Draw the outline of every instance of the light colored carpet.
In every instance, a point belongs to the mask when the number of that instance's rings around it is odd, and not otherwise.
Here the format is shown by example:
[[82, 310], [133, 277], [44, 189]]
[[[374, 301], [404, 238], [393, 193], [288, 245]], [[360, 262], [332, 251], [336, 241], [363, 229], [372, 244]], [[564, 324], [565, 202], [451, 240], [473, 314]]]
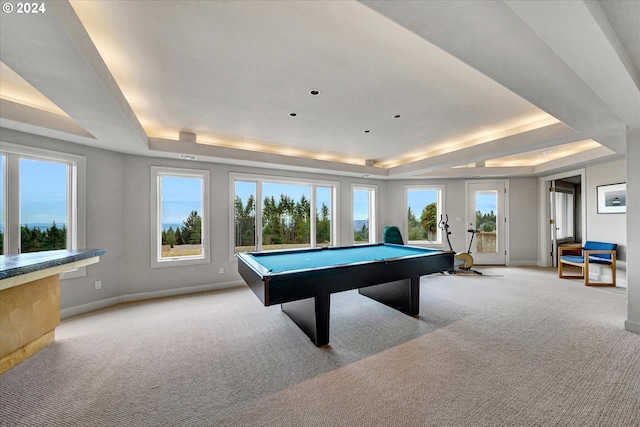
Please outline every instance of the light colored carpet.
[[552, 426], [640, 426], [640, 336], [623, 330], [626, 313], [626, 295], [583, 286], [580, 280], [559, 280], [553, 270], [526, 268], [482, 268], [486, 276], [434, 275], [422, 278], [420, 318], [409, 317], [351, 291], [331, 296], [331, 346], [319, 349], [276, 307], [263, 307], [248, 287], [127, 305], [62, 321], [55, 343], [0, 377], [0, 426]]

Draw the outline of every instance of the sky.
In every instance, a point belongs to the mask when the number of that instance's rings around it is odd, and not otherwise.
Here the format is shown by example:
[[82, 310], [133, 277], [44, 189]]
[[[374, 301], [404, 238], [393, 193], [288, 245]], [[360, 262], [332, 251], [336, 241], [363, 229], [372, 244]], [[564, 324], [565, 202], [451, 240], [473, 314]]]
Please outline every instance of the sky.
[[476, 211], [480, 211], [484, 214], [492, 211], [497, 214], [496, 201], [496, 192], [476, 192]]
[[66, 190], [67, 165], [27, 159], [20, 159], [20, 223], [29, 225], [36, 224], [51, 224], [55, 221], [59, 225], [66, 224]]
[[426, 206], [437, 201], [437, 190], [409, 190], [407, 193], [407, 202], [409, 207], [416, 218], [419, 221], [423, 210]]
[[198, 178], [176, 177], [162, 176], [162, 213], [161, 224], [182, 224], [188, 217], [191, 211], [195, 211], [202, 216], [202, 181]]

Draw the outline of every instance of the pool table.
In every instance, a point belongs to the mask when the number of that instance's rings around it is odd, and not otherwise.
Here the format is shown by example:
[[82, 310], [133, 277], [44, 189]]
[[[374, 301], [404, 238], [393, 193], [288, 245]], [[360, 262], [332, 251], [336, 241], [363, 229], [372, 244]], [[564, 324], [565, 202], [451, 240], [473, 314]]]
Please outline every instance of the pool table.
[[329, 328], [330, 294], [353, 289], [359, 289], [359, 293], [411, 316], [419, 316], [419, 280], [422, 275], [453, 270], [454, 252], [418, 247], [381, 243], [343, 247], [328, 247], [296, 250], [238, 253], [238, 271], [250, 288], [265, 306], [280, 304], [282, 309], [311, 339], [319, 347], [329, 344]]

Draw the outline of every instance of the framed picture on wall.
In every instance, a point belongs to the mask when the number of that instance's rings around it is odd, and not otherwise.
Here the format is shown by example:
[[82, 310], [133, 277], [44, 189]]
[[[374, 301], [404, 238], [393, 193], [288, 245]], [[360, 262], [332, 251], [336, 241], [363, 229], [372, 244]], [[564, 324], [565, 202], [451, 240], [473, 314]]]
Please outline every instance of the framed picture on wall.
[[626, 213], [626, 183], [618, 183], [620, 184], [602, 185], [597, 187], [597, 214]]

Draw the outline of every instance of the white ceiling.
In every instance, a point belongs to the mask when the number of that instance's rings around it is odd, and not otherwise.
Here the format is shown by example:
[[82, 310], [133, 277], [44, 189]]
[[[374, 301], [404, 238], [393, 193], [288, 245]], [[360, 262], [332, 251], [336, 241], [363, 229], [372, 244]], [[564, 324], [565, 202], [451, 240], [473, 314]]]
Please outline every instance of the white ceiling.
[[3, 14], [0, 47], [0, 126], [126, 153], [167, 157], [193, 156], [196, 160], [384, 178], [511, 176], [538, 174], [624, 154], [626, 129], [640, 128], [640, 1], [634, 1], [304, 1], [74, 1], [46, 2], [47, 11], [36, 15]]

